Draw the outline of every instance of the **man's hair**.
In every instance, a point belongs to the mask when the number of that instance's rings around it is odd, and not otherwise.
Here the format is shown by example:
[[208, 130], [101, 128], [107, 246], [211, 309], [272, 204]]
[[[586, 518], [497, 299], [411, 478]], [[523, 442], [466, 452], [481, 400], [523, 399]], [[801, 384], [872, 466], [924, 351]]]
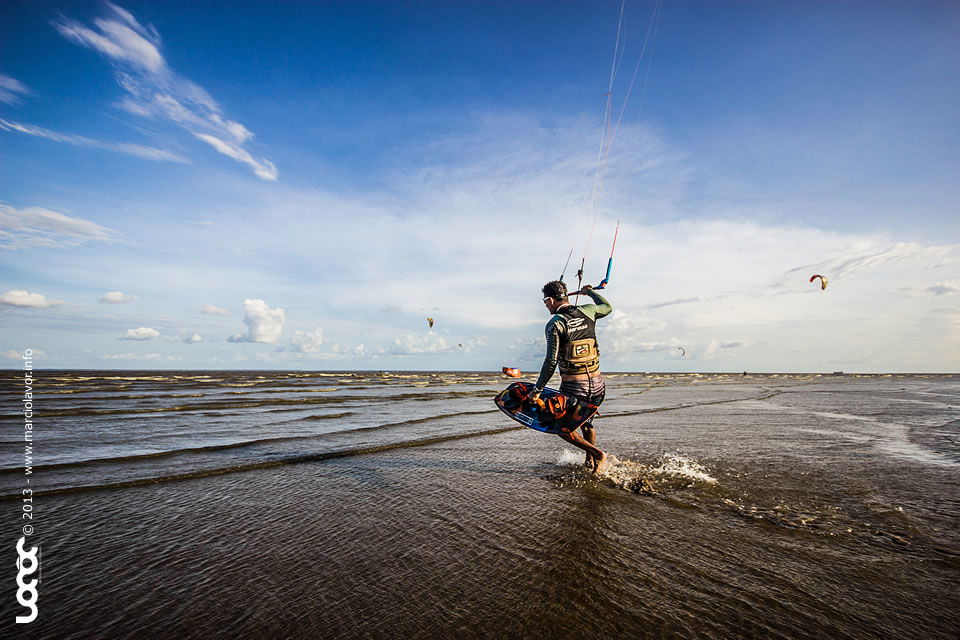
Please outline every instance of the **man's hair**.
[[565, 284], [561, 281], [551, 281], [543, 286], [542, 291], [545, 297], [550, 297], [562, 302], [567, 300], [567, 289]]

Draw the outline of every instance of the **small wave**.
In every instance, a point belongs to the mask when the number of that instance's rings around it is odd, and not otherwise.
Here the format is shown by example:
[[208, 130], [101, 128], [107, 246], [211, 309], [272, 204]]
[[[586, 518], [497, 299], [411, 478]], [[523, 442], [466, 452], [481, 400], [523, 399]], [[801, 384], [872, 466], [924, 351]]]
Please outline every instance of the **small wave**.
[[[498, 434], [526, 428], [521, 426], [515, 426], [424, 438], [379, 445], [296, 455], [262, 462], [199, 470], [186, 473], [144, 478], [120, 482], [88, 485], [72, 486], [33, 492], [34, 496], [54, 495], [94, 490], [115, 489], [125, 488], [185, 480], [268, 468], [290, 464], [320, 461], [344, 457], [373, 454], [396, 449], [419, 447], [451, 441]], [[20, 493], [0, 495], [0, 500], [16, 500], [22, 497]]]
[[[72, 461], [42, 465], [34, 465], [34, 470], [41, 470], [69, 468], [95, 464], [109, 463], [113, 464], [183, 454], [229, 450], [276, 443], [317, 439], [349, 433], [376, 431], [420, 424], [459, 416], [495, 413], [495, 409], [482, 411], [442, 414], [397, 422], [350, 428], [329, 432], [304, 434], [247, 440], [236, 442], [172, 449], [147, 453]], [[354, 412], [317, 415], [291, 420], [290, 422], [331, 420], [351, 416]], [[22, 467], [0, 468], [0, 474], [22, 473]]]
[[752, 401], [762, 401], [776, 396], [784, 392], [777, 390], [757, 396], [708, 401], [678, 405], [663, 407], [655, 407], [643, 409], [613, 412], [602, 412], [601, 415], [609, 417], [619, 417], [687, 409], [711, 405]]
[[[43, 412], [46, 417], [91, 416], [101, 416], [206, 411], [212, 410], [247, 409], [266, 407], [293, 407], [323, 404], [343, 404], [351, 402], [373, 404], [390, 402], [397, 403], [408, 401], [437, 400], [446, 400], [462, 398], [485, 398], [491, 395], [488, 390], [473, 391], [416, 393], [402, 393], [391, 396], [339, 395], [319, 395], [299, 398], [237, 399], [232, 401], [224, 400], [215, 400], [162, 407], [134, 407], [110, 409], [91, 408], [89, 405], [50, 410]], [[1, 418], [17, 419], [17, 414], [0, 415]], [[158, 399], [171, 396], [157, 395]]]
[[[415, 418], [403, 421], [337, 430], [332, 434], [340, 434], [382, 430], [414, 425], [440, 420], [470, 415], [476, 415], [496, 413], [497, 409], [487, 409], [489, 410], [471, 411], [461, 411], [453, 413], [432, 415], [420, 418]], [[296, 422], [301, 419], [294, 419], [289, 422]], [[329, 434], [319, 434], [324, 436]], [[309, 419], [318, 419], [316, 418], [306, 418]]]
[[345, 417], [354, 415], [354, 412], [341, 412], [343, 413], [329, 414], [318, 414], [296, 419], [291, 422], [308, 421], [320, 421]]
[[[270, 444], [289, 441], [297, 441], [330, 435], [330, 433], [306, 434], [247, 440], [236, 442], [170, 449], [154, 452], [99, 458], [92, 458], [67, 462], [38, 465], [33, 465], [33, 470], [43, 470], [79, 467], [88, 465], [108, 463], [113, 464], [183, 454], [218, 451], [242, 448], [265, 444]], [[305, 419], [314, 421], [340, 418], [352, 415], [352, 411], [342, 413], [312, 416]], [[6, 467], [0, 469], [0, 474], [22, 473], [22, 467]]]

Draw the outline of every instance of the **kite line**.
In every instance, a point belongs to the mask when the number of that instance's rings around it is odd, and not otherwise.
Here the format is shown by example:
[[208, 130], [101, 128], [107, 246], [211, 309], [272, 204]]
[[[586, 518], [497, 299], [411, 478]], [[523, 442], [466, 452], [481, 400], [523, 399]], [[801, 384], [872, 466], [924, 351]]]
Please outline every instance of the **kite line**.
[[[594, 232], [598, 223], [600, 205], [610, 154], [642, 65], [646, 61], [646, 67], [641, 94], [640, 108], [642, 112], [653, 56], [653, 50], [662, 0], [657, 0], [650, 18], [638, 58], [632, 75], [615, 121], [613, 120], [614, 104], [614, 88], [619, 69], [624, 57], [624, 13], [626, 0], [621, 0], [615, 44], [605, 103], [601, 136], [590, 206], [591, 222], [579, 268], [577, 272], [578, 292], [582, 289], [585, 264], [588, 257]], [[601, 289], [609, 283], [616, 240], [620, 224], [618, 219], [605, 278], [596, 288]]]

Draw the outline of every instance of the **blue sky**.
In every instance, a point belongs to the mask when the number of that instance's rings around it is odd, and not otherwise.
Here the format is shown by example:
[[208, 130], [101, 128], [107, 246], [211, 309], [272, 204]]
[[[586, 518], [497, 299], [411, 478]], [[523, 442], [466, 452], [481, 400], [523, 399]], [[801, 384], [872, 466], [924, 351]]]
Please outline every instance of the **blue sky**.
[[[12, 367], [28, 347], [41, 354], [36, 366], [67, 368], [461, 369], [538, 368], [543, 348], [540, 285], [558, 276], [569, 251], [583, 256], [593, 216], [590, 204], [620, 2], [126, 2], [6, 2], [0, 34], [0, 353]], [[601, 279], [616, 220], [622, 221], [609, 297], [617, 311], [599, 324], [605, 369], [648, 371], [956, 371], [960, 356], [960, 85], [955, 81], [960, 55], [960, 6], [951, 2], [628, 2], [624, 10], [624, 50], [612, 97], [618, 114], [639, 59], [639, 72], [609, 156], [586, 272], [588, 283]], [[657, 6], [660, 12], [644, 58], [640, 46]], [[814, 272], [829, 276], [825, 292], [807, 282]]]

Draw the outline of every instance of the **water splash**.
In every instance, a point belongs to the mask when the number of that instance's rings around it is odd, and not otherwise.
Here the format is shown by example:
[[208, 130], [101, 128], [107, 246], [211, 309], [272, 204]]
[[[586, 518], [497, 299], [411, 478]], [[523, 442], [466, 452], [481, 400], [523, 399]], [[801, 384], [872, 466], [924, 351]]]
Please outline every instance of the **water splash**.
[[558, 452], [556, 462], [557, 466], [568, 467], [584, 465], [585, 457], [584, 453], [575, 452], [569, 449], [563, 449]]
[[574, 469], [558, 479], [560, 485], [569, 484], [579, 486], [591, 478], [598, 480], [609, 486], [637, 493], [653, 494], [664, 488], [688, 488], [696, 484], [716, 485], [717, 480], [708, 473], [703, 465], [696, 460], [677, 454], [663, 455], [651, 464], [619, 458], [609, 453], [603, 469], [595, 477], [586, 469], [584, 455], [567, 449], [558, 452], [556, 466]]
[[716, 484], [717, 480], [708, 474], [704, 466], [694, 459], [687, 458], [678, 454], [669, 454], [661, 457], [659, 466], [652, 470], [652, 474], [670, 476], [689, 479], [697, 482], [701, 482], [709, 484]]

